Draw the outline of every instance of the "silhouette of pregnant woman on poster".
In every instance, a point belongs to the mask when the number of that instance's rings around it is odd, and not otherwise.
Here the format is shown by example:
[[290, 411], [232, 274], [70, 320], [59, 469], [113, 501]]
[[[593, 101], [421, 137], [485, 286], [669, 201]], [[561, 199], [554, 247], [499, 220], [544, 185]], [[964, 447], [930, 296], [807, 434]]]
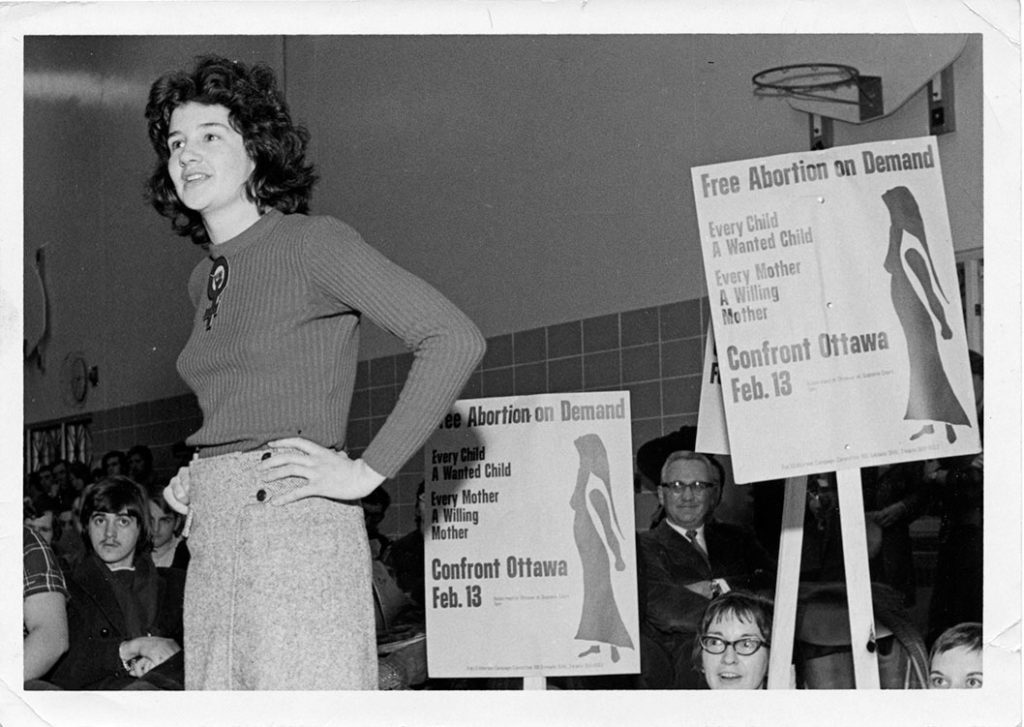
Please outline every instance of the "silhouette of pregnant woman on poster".
[[[884, 268], [891, 276], [891, 299], [906, 340], [909, 363], [909, 392], [905, 420], [925, 421], [923, 428], [911, 436], [910, 441], [934, 432], [933, 422], [945, 423], [948, 443], [955, 443], [956, 435], [952, 425], [969, 425], [969, 421], [948, 380], [939, 351], [932, 314], [939, 325], [939, 333], [945, 341], [953, 337], [943, 306], [935, 294], [932, 282], [948, 303], [937, 277], [928, 247], [919, 207], [912, 193], [906, 187], [900, 186], [883, 193], [882, 198], [888, 209], [891, 219], [889, 242]], [[919, 240], [927, 259], [914, 247], [904, 248], [905, 232]], [[907, 273], [907, 268], [917, 278], [927, 300], [927, 309], [916, 291]]]
[[[569, 503], [574, 512], [573, 533], [582, 564], [584, 597], [579, 626], [574, 639], [598, 642], [578, 656], [600, 653], [600, 643], [610, 644], [612, 662], [617, 662], [619, 658], [618, 647], [633, 648], [633, 644], [620, 615], [612, 588], [608, 552], [605, 541], [615, 557], [615, 569], [622, 572], [625, 568], [619, 541], [621, 532], [610, 488], [610, 472], [605, 446], [597, 434], [588, 434], [574, 440], [580, 459], [577, 482]], [[591, 474], [604, 485], [604, 490], [596, 487], [589, 491], [589, 500], [605, 534], [603, 541], [587, 507], [588, 489]], [[612, 519], [619, 534], [617, 538], [612, 529]]]

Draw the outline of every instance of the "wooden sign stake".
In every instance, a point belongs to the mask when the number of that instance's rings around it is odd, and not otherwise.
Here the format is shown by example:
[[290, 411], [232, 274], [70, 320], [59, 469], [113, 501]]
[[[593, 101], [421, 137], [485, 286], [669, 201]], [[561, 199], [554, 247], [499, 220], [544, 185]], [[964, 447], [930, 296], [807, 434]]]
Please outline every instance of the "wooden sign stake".
[[785, 480], [785, 494], [776, 585], [767, 689], [791, 689], [791, 664], [793, 653], [803, 534], [803, 525], [806, 501], [807, 476], [800, 476]]
[[857, 689], [880, 689], [880, 684], [874, 626], [873, 607], [868, 557], [862, 486], [859, 469], [837, 471], [837, 482], [851, 638], [851, 645], [856, 685]]

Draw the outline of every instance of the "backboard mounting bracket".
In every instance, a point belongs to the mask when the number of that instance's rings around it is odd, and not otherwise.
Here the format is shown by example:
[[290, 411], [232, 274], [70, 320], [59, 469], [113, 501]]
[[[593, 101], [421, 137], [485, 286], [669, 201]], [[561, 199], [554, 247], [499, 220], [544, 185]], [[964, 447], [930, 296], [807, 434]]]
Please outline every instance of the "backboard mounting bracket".
[[945, 68], [928, 82], [927, 92], [929, 111], [929, 134], [938, 135], [955, 131], [954, 81], [952, 64]]
[[810, 140], [810, 148], [812, 151], [830, 148], [834, 145], [833, 126], [833, 118], [812, 113], [808, 113], [809, 120]]

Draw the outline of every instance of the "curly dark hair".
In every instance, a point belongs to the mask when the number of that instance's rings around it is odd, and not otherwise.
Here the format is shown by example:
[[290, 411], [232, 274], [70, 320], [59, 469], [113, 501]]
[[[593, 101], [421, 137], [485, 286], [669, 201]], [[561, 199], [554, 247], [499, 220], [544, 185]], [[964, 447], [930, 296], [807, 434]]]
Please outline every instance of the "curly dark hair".
[[146, 109], [149, 138], [159, 160], [147, 184], [147, 199], [160, 214], [171, 219], [173, 228], [179, 235], [191, 237], [194, 243], [204, 245], [210, 242], [200, 214], [186, 207], [179, 199], [167, 169], [170, 152], [167, 143], [171, 115], [176, 108], [190, 102], [208, 105], [221, 105], [227, 109], [232, 126], [243, 138], [246, 151], [256, 166], [246, 185], [246, 195], [258, 206], [261, 213], [273, 207], [285, 213], [306, 213], [317, 176], [305, 157], [309, 134], [305, 127], [293, 123], [287, 105], [278, 89], [274, 71], [264, 64], [247, 65], [218, 56], [197, 57], [194, 70], [172, 72], [161, 77], [152, 84]]

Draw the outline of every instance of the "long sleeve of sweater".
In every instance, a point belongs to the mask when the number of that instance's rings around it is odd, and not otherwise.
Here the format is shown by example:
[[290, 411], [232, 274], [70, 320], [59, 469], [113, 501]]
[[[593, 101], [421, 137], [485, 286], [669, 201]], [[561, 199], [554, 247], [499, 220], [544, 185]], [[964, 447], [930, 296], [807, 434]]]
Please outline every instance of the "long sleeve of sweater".
[[395, 406], [383, 425], [363, 454], [363, 459], [373, 470], [387, 477], [394, 477], [401, 467], [424, 443], [455, 400], [484, 354], [484, 339], [475, 325], [448, 299], [427, 283], [396, 265], [364, 242], [353, 229], [331, 217], [318, 217], [316, 223], [327, 228], [319, 235], [315, 229], [306, 237], [306, 252], [313, 283], [322, 291], [367, 316], [384, 329], [401, 339], [414, 354], [414, 360]]

